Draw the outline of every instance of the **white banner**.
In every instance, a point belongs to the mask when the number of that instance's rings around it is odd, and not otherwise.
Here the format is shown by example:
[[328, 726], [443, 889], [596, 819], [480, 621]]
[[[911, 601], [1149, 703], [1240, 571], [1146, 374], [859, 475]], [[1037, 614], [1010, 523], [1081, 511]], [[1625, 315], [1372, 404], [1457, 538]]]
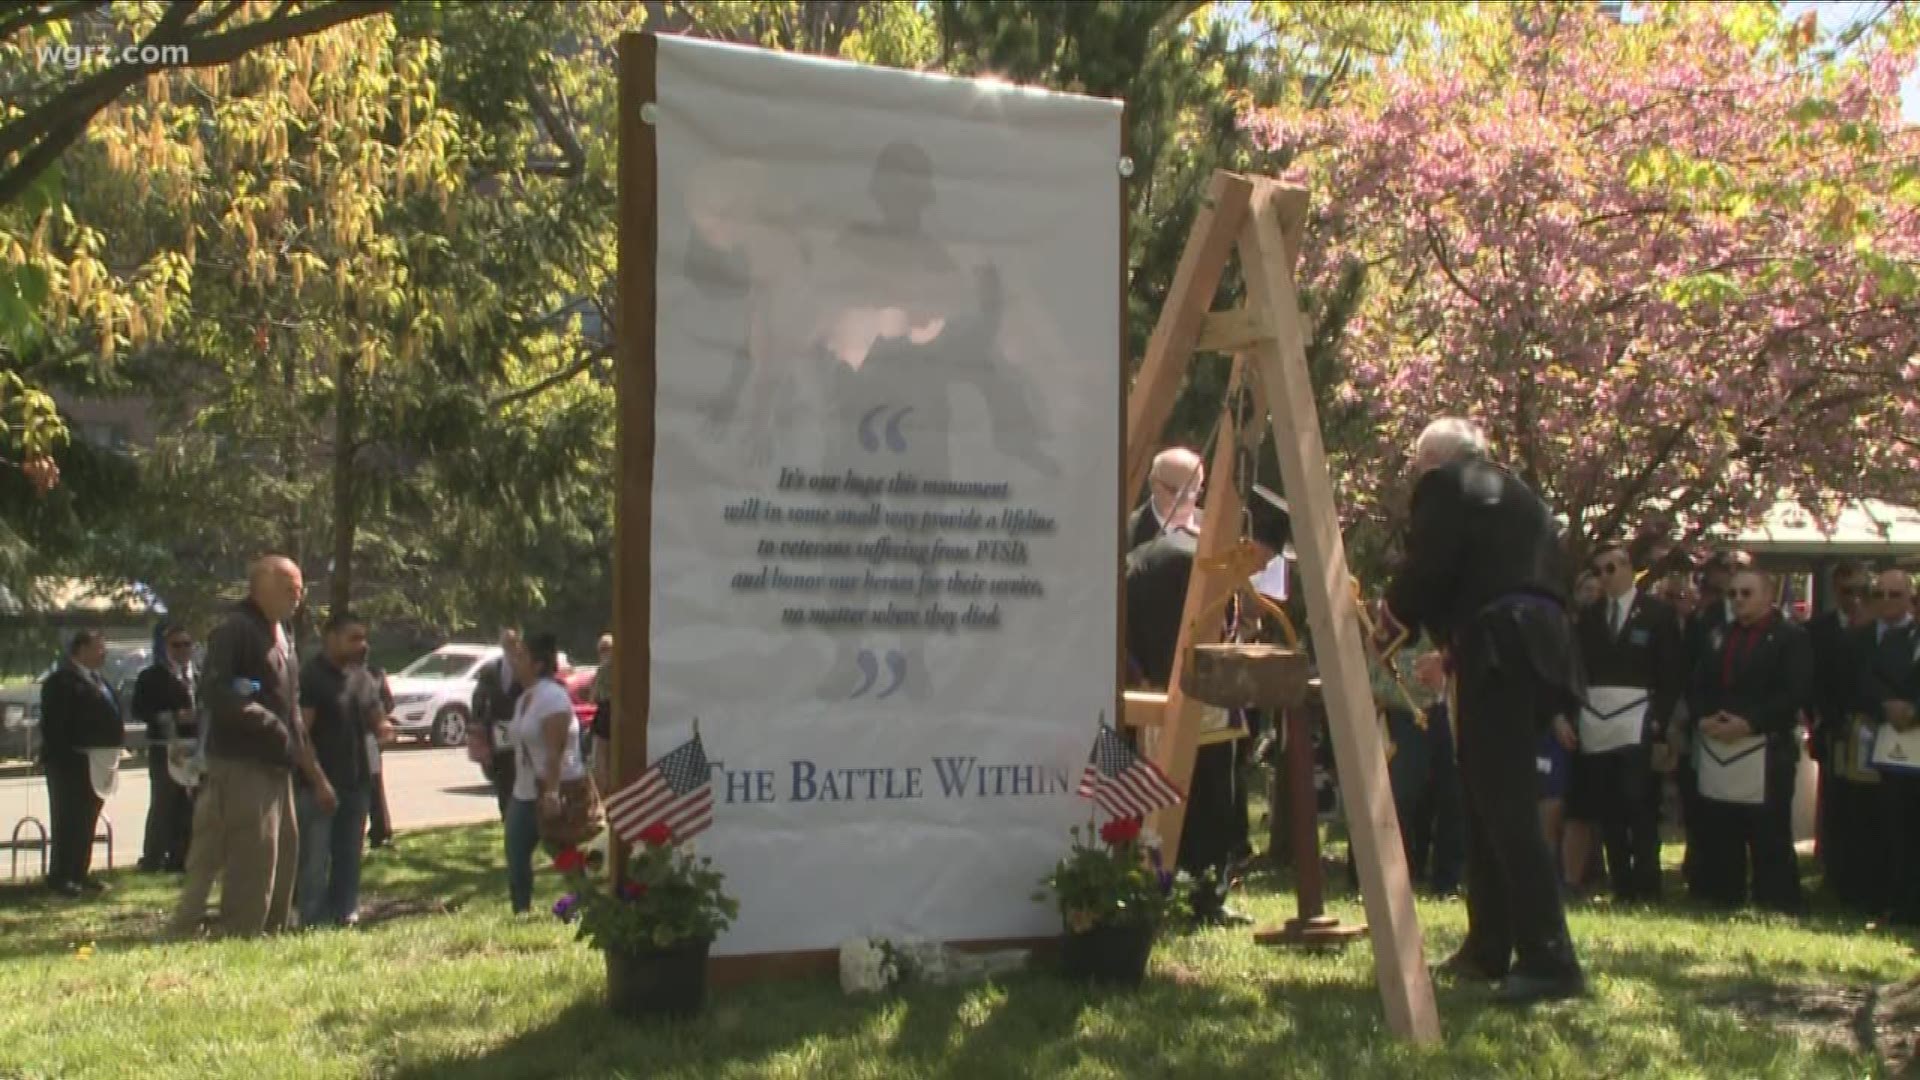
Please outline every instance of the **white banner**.
[[714, 950], [722, 956], [832, 948], [853, 935], [963, 940], [1058, 933], [1056, 910], [1030, 897], [1090, 806], [1073, 795], [1101, 716], [1116, 700], [1120, 334], [1120, 104], [662, 36], [658, 48], [657, 436], [653, 485], [650, 754], [656, 757], [688, 739], [695, 716], [715, 771], [715, 826], [699, 840], [743, 904], [739, 922]]

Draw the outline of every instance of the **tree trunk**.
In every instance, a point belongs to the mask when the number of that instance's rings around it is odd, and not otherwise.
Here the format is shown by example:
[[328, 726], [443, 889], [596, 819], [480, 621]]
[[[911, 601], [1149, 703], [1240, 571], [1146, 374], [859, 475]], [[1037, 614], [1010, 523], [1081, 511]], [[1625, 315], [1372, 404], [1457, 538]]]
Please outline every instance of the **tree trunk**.
[[333, 474], [334, 516], [333, 568], [330, 577], [330, 614], [336, 615], [350, 610], [353, 553], [357, 526], [354, 475], [356, 427], [355, 363], [353, 353], [342, 352], [337, 363]]

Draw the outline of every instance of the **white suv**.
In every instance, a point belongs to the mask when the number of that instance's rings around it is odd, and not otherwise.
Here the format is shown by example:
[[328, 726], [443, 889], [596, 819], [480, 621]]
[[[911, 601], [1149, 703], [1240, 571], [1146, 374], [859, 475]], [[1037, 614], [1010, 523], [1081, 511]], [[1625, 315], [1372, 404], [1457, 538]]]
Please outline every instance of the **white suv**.
[[388, 677], [388, 686], [394, 697], [392, 720], [399, 735], [427, 738], [433, 745], [445, 747], [464, 745], [475, 681], [481, 666], [502, 654], [497, 645], [455, 643], [442, 646]]

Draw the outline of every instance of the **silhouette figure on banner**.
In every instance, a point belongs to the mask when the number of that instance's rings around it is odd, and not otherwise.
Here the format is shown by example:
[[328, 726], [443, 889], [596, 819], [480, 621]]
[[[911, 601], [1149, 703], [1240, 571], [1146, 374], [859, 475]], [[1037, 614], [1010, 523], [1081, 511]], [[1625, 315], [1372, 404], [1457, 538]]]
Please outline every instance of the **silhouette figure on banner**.
[[[867, 187], [878, 218], [854, 223], [820, 250], [764, 212], [760, 223], [695, 229], [684, 273], [707, 298], [741, 307], [744, 333], [725, 345], [732, 359], [726, 384], [708, 406], [709, 421], [728, 427], [727, 442], [746, 447], [750, 465], [767, 465], [779, 407], [807, 408], [805, 390], [817, 396], [825, 438], [816, 472], [992, 481], [1009, 477], [955, 473], [952, 436], [976, 433], [955, 429], [954, 390], [971, 387], [982, 400], [994, 449], [1046, 477], [1058, 476], [1059, 465], [1043, 446], [1046, 434], [1026, 382], [999, 345], [1007, 306], [1001, 271], [991, 261], [966, 268], [925, 226], [937, 199], [930, 156], [911, 141], [894, 141], [880, 152]], [[826, 699], [903, 696], [920, 701], [932, 692], [924, 660], [926, 631], [869, 629], [870, 642], [851, 632], [834, 634], [837, 655], [818, 691]], [[918, 578], [923, 570], [945, 579], [953, 569], [890, 562], [873, 568], [877, 575]], [[887, 606], [888, 594], [863, 592], [819, 598], [877, 609]], [[834, 537], [858, 543], [892, 534], [878, 523], [868, 530], [837, 529]], [[903, 609], [922, 611], [933, 598], [906, 594], [894, 600]], [[941, 597], [941, 607], [965, 611], [968, 599]], [[819, 568], [830, 576], [861, 566], [843, 562]], [[951, 509], [941, 502], [914, 501], [919, 508]]]

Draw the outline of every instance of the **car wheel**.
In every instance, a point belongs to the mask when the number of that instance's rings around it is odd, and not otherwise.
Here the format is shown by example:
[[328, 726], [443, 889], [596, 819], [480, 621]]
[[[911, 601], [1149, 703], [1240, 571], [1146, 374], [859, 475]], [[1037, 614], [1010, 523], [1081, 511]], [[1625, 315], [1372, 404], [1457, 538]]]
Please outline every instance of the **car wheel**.
[[466, 711], [458, 706], [450, 705], [441, 709], [434, 718], [431, 730], [431, 741], [433, 745], [441, 747], [451, 747], [464, 745], [466, 737], [467, 719]]

